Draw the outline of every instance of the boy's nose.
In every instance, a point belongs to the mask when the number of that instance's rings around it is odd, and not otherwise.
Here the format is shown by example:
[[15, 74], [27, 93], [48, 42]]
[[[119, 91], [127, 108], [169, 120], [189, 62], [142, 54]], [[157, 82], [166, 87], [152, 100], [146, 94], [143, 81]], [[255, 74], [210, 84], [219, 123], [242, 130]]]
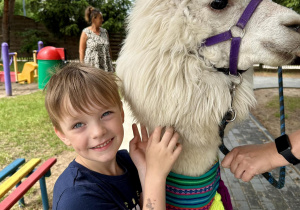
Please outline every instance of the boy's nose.
[[107, 130], [101, 123], [97, 123], [93, 126], [92, 127], [90, 133], [91, 131], [91, 137], [94, 139], [104, 136], [106, 134]]

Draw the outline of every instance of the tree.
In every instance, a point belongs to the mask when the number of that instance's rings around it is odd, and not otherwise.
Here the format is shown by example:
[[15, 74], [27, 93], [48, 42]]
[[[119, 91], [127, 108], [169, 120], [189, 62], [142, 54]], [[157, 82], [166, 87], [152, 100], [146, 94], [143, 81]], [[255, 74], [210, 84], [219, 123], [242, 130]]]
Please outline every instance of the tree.
[[105, 28], [110, 32], [124, 32], [124, 26], [126, 17], [131, 8], [132, 4], [132, 0], [108, 0], [104, 3], [100, 1], [89, 1], [90, 5], [95, 6], [93, 7], [99, 8], [103, 15], [104, 19], [103, 27]]
[[300, 13], [300, 1], [298, 0], [272, 0], [275, 2], [279, 4], [287, 7], [292, 9], [298, 13]]
[[39, 20], [43, 22], [46, 27], [56, 35], [60, 37], [67, 35], [68, 36], [77, 35], [80, 33], [80, 29], [84, 27], [85, 24], [83, 14], [83, 8], [87, 8], [88, 4], [85, 0], [52, 0], [50, 1], [40, 1], [40, 10], [38, 14]]
[[53, 0], [49, 1], [39, 0], [29, 0], [27, 6], [29, 5], [32, 11], [36, 10], [36, 15], [35, 19], [42, 22], [49, 30], [59, 37], [68, 36], [79, 36], [83, 28], [87, 26], [87, 24], [84, 19], [84, 14], [85, 8], [89, 5], [100, 9], [104, 17], [105, 21], [103, 25], [109, 32], [124, 32], [124, 27], [125, 19], [131, 7], [131, 0], [108, 0], [104, 1], [94, 0]]
[[[23, 15], [23, 0], [18, 0], [10, 1], [10, 0], [8, 1], [13, 3], [10, 3], [10, 11], [14, 11], [9, 13], [12, 15]], [[34, 10], [32, 11], [30, 6], [30, 2], [33, 0], [26, 0], [26, 16], [31, 18], [35, 19], [36, 15], [35, 14], [36, 9], [34, 7]], [[4, 1], [2, 1], [0, 0], [0, 16], [4, 15], [3, 14], [4, 5]]]
[[12, 21], [12, 17], [11, 13], [13, 13], [14, 8], [15, 0], [4, 0], [2, 22], [2, 30], [3, 40], [1, 41], [8, 43], [9, 46], [10, 44], [10, 22]]

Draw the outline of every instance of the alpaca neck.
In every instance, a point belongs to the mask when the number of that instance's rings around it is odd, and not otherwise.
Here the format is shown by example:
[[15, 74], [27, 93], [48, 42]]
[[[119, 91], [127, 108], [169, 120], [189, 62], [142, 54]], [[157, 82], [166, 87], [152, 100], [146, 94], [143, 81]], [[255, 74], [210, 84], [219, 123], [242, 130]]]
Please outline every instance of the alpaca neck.
[[172, 171], [172, 172], [188, 176], [199, 176], [203, 174], [210, 169], [218, 158], [218, 149], [219, 148], [214, 145], [205, 146], [199, 146], [191, 145], [188, 143], [184, 144], [183, 142], [183, 149], [178, 159], [174, 165]]

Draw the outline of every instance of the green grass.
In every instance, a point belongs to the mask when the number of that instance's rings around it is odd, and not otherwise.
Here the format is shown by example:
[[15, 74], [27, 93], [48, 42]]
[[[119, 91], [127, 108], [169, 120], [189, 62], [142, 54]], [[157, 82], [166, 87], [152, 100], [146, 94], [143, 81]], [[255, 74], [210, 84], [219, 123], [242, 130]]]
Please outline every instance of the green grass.
[[30, 158], [39, 158], [46, 159], [62, 152], [68, 148], [57, 138], [55, 134], [44, 105], [44, 95], [41, 91], [31, 94], [8, 98], [1, 98], [0, 102], [0, 167], [2, 168], [16, 158], [25, 158], [27, 162]]
[[[17, 66], [18, 70], [18, 72], [22, 72], [23, 67], [26, 62], [22, 61], [18, 61], [17, 64], [18, 68]], [[12, 72], [15, 71], [14, 65], [13, 61], [10, 67], [10, 71]], [[4, 66], [0, 65], [0, 71], [3, 71], [3, 67]]]
[[[284, 106], [285, 110], [289, 112], [293, 112], [297, 109], [300, 109], [300, 98], [298, 97], [284, 97]], [[274, 109], [279, 110], [275, 113], [275, 117], [276, 117], [280, 118], [279, 103], [279, 98], [277, 97], [273, 97], [272, 99], [267, 105], [268, 108], [276, 108]], [[288, 118], [289, 116], [289, 115], [285, 113], [285, 118]]]

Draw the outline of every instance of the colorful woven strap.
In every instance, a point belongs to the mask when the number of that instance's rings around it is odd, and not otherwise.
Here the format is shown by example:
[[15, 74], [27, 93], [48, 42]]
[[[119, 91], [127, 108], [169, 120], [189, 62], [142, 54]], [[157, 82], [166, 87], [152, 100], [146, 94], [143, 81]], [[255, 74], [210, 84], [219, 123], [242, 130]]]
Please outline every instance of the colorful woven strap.
[[219, 162], [217, 161], [211, 169], [207, 172], [199, 177], [194, 177], [181, 175], [170, 172], [167, 178], [166, 193], [166, 197], [167, 209], [170, 210], [194, 209], [207, 210], [210, 208], [219, 185], [220, 173]]

